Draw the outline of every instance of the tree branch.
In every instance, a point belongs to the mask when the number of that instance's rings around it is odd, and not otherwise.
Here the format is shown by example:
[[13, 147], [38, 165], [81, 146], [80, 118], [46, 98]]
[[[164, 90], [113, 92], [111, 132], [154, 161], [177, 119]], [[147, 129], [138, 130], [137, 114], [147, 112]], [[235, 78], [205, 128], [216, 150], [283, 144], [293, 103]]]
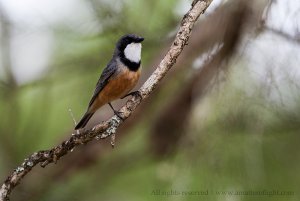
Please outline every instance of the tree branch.
[[299, 46], [300, 42], [300, 35], [293, 36], [281, 30], [270, 27], [269, 27], [265, 25], [265, 26], [262, 27], [263, 30], [267, 31], [276, 35], [283, 38], [284, 39], [292, 43], [297, 43]]
[[[91, 129], [83, 131], [78, 134], [74, 134], [68, 139], [52, 149], [39, 151], [34, 153], [24, 160], [25, 161], [10, 174], [0, 188], [0, 201], [8, 201], [11, 191], [19, 184], [23, 177], [27, 175], [32, 169], [32, 168], [38, 164], [42, 167], [46, 167], [49, 163], [55, 163], [63, 156], [69, 153], [76, 147], [82, 144], [85, 144], [95, 139], [103, 139], [115, 134], [117, 129], [122, 122], [117, 116], [113, 116], [113, 117], [97, 125]], [[188, 40], [194, 24], [200, 15], [205, 12], [205, 11], [213, 0], [194, 0], [191, 9], [184, 15], [178, 32], [169, 50], [157, 68], [139, 90], [141, 96], [135, 96], [131, 99], [120, 109], [123, 119], [127, 119], [142, 101], [143, 99], [147, 98], [156, 87], [160, 81], [174, 64], [175, 64], [176, 60], [182, 51]]]

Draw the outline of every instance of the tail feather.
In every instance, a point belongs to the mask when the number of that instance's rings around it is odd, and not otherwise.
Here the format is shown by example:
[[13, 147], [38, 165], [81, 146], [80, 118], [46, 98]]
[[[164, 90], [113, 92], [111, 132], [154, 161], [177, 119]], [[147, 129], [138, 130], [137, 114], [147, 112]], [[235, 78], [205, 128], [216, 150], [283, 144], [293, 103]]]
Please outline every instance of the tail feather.
[[88, 122], [93, 115], [95, 113], [87, 113], [89, 112], [85, 113], [84, 115], [76, 126], [75, 129], [75, 130], [85, 127]]

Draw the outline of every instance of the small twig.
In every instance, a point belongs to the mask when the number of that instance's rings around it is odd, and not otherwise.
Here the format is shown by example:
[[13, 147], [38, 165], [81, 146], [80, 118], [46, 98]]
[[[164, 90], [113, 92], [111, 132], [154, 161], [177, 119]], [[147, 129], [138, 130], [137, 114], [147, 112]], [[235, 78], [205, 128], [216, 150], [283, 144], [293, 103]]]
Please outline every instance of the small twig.
[[285, 39], [285, 40], [289, 41], [293, 43], [297, 43], [299, 46], [300, 42], [300, 35], [298, 35], [294, 36], [287, 33], [281, 30], [276, 29], [271, 27], [265, 26], [261, 28], [263, 28], [263, 30], [264, 30], [274, 34]]
[[78, 125], [77, 124], [76, 120], [70, 107], [68, 110], [72, 119], [74, 123], [74, 126]]
[[110, 142], [113, 149], [115, 145], [115, 139], [116, 137], [115, 136], [117, 135], [113, 134], [111, 136], [111, 142]]
[[[74, 125], [75, 127], [77, 124], [77, 123], [72, 111], [70, 107], [69, 109], [69, 112], [72, 119], [73, 119]], [[76, 130], [76, 134], [79, 135], [80, 134], [79, 130]]]

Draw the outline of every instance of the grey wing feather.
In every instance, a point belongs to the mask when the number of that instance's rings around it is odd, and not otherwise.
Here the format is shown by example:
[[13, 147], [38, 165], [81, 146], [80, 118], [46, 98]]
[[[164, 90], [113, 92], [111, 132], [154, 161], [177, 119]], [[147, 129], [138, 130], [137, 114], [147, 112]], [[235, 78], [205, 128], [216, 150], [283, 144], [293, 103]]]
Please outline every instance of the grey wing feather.
[[117, 69], [116, 62], [112, 60], [106, 67], [103, 71], [96, 85], [96, 89], [95, 87], [94, 93], [89, 103], [89, 108], [93, 103], [95, 99], [96, 99], [98, 95], [107, 84], [112, 76], [114, 75]]

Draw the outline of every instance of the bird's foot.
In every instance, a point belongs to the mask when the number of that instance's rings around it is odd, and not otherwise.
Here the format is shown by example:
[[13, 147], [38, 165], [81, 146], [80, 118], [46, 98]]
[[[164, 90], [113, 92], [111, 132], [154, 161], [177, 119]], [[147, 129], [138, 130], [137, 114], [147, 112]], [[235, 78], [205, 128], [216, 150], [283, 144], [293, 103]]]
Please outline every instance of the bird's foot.
[[121, 112], [114, 110], [114, 114], [123, 121], [124, 121], [124, 118], [122, 116], [123, 112]]
[[121, 98], [122, 99], [123, 99], [129, 96], [138, 96], [142, 99], [143, 98], [140, 92], [141, 91], [134, 91], [132, 92], [131, 92]]

